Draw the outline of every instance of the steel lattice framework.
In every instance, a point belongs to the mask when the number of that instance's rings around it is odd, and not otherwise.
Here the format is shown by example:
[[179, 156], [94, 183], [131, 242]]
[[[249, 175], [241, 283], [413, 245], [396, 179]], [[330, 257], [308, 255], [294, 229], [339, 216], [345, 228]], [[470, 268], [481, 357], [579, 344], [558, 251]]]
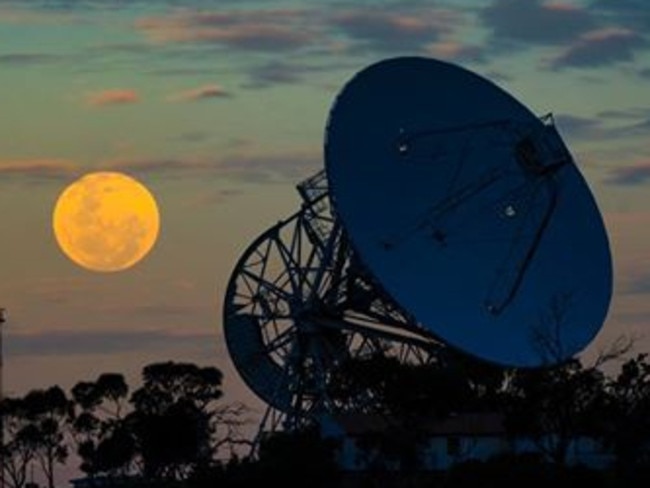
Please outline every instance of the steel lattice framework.
[[372, 390], [362, 390], [342, 398], [332, 394], [335, 369], [351, 359], [362, 359], [378, 354], [395, 357], [404, 362], [423, 364], [430, 361], [442, 346], [392, 301], [368, 275], [358, 261], [341, 226], [330, 208], [325, 173], [321, 171], [297, 186], [303, 202], [299, 211], [265, 231], [247, 248], [236, 265], [227, 288], [224, 306], [224, 333], [232, 361], [247, 385], [269, 406], [260, 430], [295, 429], [312, 422], [324, 414], [371, 411], [374, 407]]

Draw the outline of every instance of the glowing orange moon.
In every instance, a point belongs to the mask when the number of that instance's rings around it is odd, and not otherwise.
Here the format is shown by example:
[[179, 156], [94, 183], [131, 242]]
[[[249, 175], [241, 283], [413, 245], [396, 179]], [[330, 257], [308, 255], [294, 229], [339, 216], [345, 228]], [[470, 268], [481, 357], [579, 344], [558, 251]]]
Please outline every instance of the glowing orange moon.
[[75, 263], [90, 270], [102, 272], [112, 272], [126, 269], [134, 265], [147, 255], [157, 240], [160, 226], [159, 211], [154, 197], [144, 185], [131, 177], [119, 172], [95, 172], [87, 174], [70, 184], [59, 196], [53, 212], [53, 228], [56, 239], [63, 253]]

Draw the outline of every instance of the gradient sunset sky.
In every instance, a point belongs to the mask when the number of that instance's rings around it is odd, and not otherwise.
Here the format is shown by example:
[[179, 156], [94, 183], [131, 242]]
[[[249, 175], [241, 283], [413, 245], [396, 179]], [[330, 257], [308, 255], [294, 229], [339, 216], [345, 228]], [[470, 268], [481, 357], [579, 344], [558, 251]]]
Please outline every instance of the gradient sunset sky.
[[[221, 300], [234, 263], [256, 235], [299, 208], [295, 185], [321, 168], [324, 125], [333, 99], [343, 84], [361, 68], [386, 57], [418, 54], [455, 62], [493, 80], [539, 115], [553, 112], [560, 131], [597, 198], [609, 230], [615, 265], [615, 293], [607, 323], [586, 354], [594, 353], [620, 335], [637, 336], [636, 352], [650, 351], [650, 193], [650, 10], [646, 0], [519, 1], [515, 0], [296, 1], [100, 0], [0, 0], [0, 305], [9, 309], [5, 335], [5, 389], [10, 396], [57, 383], [66, 388], [107, 371], [124, 372], [133, 383], [143, 364], [170, 359], [217, 366], [225, 372], [227, 397], [256, 404], [233, 370], [221, 334]], [[56, 198], [65, 186], [88, 171], [121, 170], [142, 181], [158, 199], [162, 226], [159, 241], [149, 256], [129, 271], [101, 275], [78, 267], [59, 251], [51, 230], [51, 215]]]

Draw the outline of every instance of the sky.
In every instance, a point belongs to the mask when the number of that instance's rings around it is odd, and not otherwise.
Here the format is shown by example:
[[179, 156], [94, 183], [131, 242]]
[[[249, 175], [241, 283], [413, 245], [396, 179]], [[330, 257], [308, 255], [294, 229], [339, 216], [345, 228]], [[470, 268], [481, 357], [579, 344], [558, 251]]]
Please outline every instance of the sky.
[[[6, 394], [15, 395], [56, 384], [65, 388], [108, 371], [124, 373], [134, 386], [142, 366], [155, 361], [174, 360], [217, 366], [225, 372], [226, 398], [259, 406], [233, 370], [221, 333], [221, 300], [237, 258], [258, 234], [300, 207], [295, 185], [321, 169], [324, 128], [334, 96], [355, 73], [380, 59], [404, 55], [428, 56], [459, 64], [497, 83], [537, 114], [553, 113], [559, 130], [598, 201], [607, 226], [614, 259], [614, 294], [606, 324], [584, 355], [594, 354], [620, 336], [636, 337], [636, 352], [650, 352], [650, 218], [650, 11], [645, 0], [531, 0], [275, 1], [221, 0], [0, 0], [0, 305], [9, 311], [4, 331], [4, 384]], [[127, 172], [145, 184], [158, 200], [161, 222], [160, 238], [151, 252], [140, 264], [120, 273], [95, 273], [76, 266], [58, 248], [50, 225], [55, 200], [67, 185], [85, 173], [99, 170]]]

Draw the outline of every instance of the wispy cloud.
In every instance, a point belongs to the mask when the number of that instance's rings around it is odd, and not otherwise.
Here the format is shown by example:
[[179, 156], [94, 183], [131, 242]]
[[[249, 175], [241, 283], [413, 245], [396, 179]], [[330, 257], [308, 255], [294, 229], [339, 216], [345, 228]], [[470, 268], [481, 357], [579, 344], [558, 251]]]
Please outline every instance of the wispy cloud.
[[640, 185], [650, 182], [650, 161], [645, 161], [632, 165], [624, 166], [617, 168], [611, 170], [605, 181], [607, 183], [619, 185]]
[[[486, 51], [509, 49], [516, 47], [557, 47], [560, 51], [544, 64], [553, 69], [561, 69], [570, 67], [595, 68], [632, 60], [637, 52], [649, 48], [645, 33], [650, 26], [650, 18], [647, 14], [647, 5], [640, 0], [626, 0], [614, 2], [598, 0], [579, 3], [575, 2], [538, 0], [521, 1], [517, 0], [493, 0], [478, 12], [478, 18], [490, 34]], [[637, 21], [644, 17], [646, 21]]]
[[627, 26], [636, 29], [641, 29], [650, 28], [650, 17], [648, 14], [648, 3], [644, 0], [619, 0], [615, 1], [607, 0], [591, 0], [590, 9], [599, 14], [611, 24]]
[[36, 159], [22, 159], [0, 160], [0, 175], [21, 177], [39, 179], [57, 179], [67, 177], [76, 171], [77, 167], [72, 161], [64, 159], [54, 159], [38, 158]]
[[650, 107], [635, 106], [633, 107], [622, 107], [614, 109], [605, 110], [598, 113], [598, 116], [604, 118], [608, 118], [628, 120], [650, 119]]
[[431, 8], [399, 12], [378, 8], [374, 9], [359, 9], [346, 11], [332, 15], [329, 21], [331, 26], [339, 30], [349, 38], [359, 43], [361, 47], [384, 51], [404, 51], [408, 52], [421, 51], [427, 45], [439, 40], [443, 33], [448, 33], [454, 23], [450, 22], [452, 15], [451, 11]]
[[313, 30], [305, 19], [307, 10], [277, 9], [278, 10], [235, 11], [203, 12], [185, 12], [162, 16], [154, 16], [140, 19], [136, 24], [137, 28], [146, 35], [149, 40], [160, 43], [177, 42], [186, 42], [218, 44], [241, 49], [263, 51], [274, 51], [300, 48], [313, 40]]
[[417, 2], [389, 2], [383, 5], [362, 8], [343, 5], [336, 9], [326, 9], [322, 5], [297, 8], [222, 10], [185, 11], [142, 18], [136, 22], [136, 28], [153, 43], [188, 43], [216, 45], [233, 49], [260, 51], [274, 53], [291, 51], [330, 52], [334, 51], [347, 54], [362, 51], [422, 53], [433, 43], [438, 42], [464, 22], [464, 14], [458, 10], [437, 7]]
[[25, 67], [26, 66], [47, 64], [59, 61], [65, 58], [64, 56], [47, 53], [23, 52], [18, 52], [14, 53], [0, 54], [0, 65]]
[[548, 45], [561, 44], [571, 40], [583, 33], [595, 28], [596, 20], [586, 8], [555, 3], [548, 3], [541, 0], [494, 0], [491, 4], [483, 9], [480, 16], [486, 26], [491, 32], [492, 39], [498, 43], [503, 42], [515, 42], [519, 43]]
[[315, 152], [297, 151], [278, 153], [259, 153], [248, 150], [243, 152], [239, 152], [216, 159], [193, 158], [179, 159], [118, 160], [104, 163], [103, 167], [117, 171], [122, 171], [136, 175], [152, 175], [164, 177], [204, 177], [212, 175], [240, 182], [255, 183], [271, 183], [288, 181], [295, 182], [301, 178], [307, 177], [317, 170], [322, 164], [320, 156]]
[[191, 345], [199, 345], [208, 341], [217, 342], [216, 335], [205, 333], [191, 333], [186, 331], [182, 333], [173, 333], [163, 330], [94, 330], [90, 329], [85, 331], [73, 330], [58, 330], [35, 332], [21, 332], [13, 330], [7, 334], [6, 342], [12, 345], [10, 355], [21, 356], [53, 356], [103, 354], [113, 354], [121, 352], [144, 351], [156, 351], [166, 347], [181, 347]]
[[566, 134], [570, 137], [575, 138], [583, 138], [587, 139], [598, 138], [602, 138], [604, 134], [604, 130], [602, 124], [602, 120], [598, 118], [584, 117], [567, 114], [558, 114], [554, 116], [558, 128], [562, 134]]
[[226, 98], [233, 96], [230, 92], [226, 91], [223, 87], [217, 84], [208, 84], [200, 87], [179, 92], [174, 94], [169, 97], [169, 100], [177, 102], [182, 101], [195, 101], [207, 99]]
[[207, 206], [212, 207], [215, 205], [220, 205], [230, 200], [243, 194], [243, 190], [230, 188], [228, 189], [214, 190], [207, 192], [194, 194], [192, 197], [187, 200], [186, 205], [189, 208], [198, 208]]
[[251, 88], [261, 88], [278, 84], [295, 83], [302, 80], [303, 68], [299, 65], [289, 63], [285, 61], [270, 61], [254, 67], [250, 69], [249, 74], [250, 81], [245, 86]]
[[320, 157], [313, 153], [297, 152], [296, 153], [274, 154], [239, 154], [225, 158], [218, 163], [220, 173], [241, 181], [256, 183], [270, 183], [278, 181], [290, 181], [295, 182], [312, 174], [322, 165]]
[[215, 170], [211, 165], [203, 161], [192, 159], [163, 159], [123, 159], [104, 162], [103, 166], [111, 170], [120, 171], [137, 175], [156, 175], [160, 176], [177, 175], [189, 175], [197, 173], [203, 173]]
[[206, 130], [197, 131], [189, 131], [180, 133], [169, 138], [170, 141], [178, 142], [183, 143], [194, 144], [204, 142], [210, 139], [214, 135], [210, 132]]
[[[136, 176], [159, 177], [164, 178], [171, 177], [204, 178], [211, 175], [240, 182], [257, 183], [295, 182], [312, 174], [323, 165], [319, 152], [299, 150], [272, 153], [256, 151], [253, 147], [244, 146], [218, 158], [186, 158], [118, 159], [99, 162], [96, 166], [105, 170], [120, 171]], [[42, 159], [0, 160], [0, 175], [38, 180], [43, 179], [66, 179], [79, 174], [83, 169], [69, 159]]]
[[315, 64], [304, 62], [281, 60], [270, 60], [261, 64], [251, 67], [248, 71], [249, 81], [242, 86], [248, 88], [265, 88], [281, 84], [286, 84], [303, 83], [307, 75], [324, 71], [338, 69], [343, 64], [339, 62], [334, 66], [325, 63]]
[[69, 24], [77, 22], [76, 17], [65, 12], [45, 8], [47, 3], [42, 1], [16, 0], [3, 0], [0, 10], [0, 24], [29, 25], [58, 25]]
[[482, 46], [462, 44], [462, 43], [455, 41], [441, 41], [430, 45], [427, 49], [427, 54], [433, 55], [434, 57], [448, 60], [461, 61], [483, 61], [485, 58], [486, 51]]
[[86, 103], [91, 106], [99, 107], [115, 105], [124, 105], [137, 103], [141, 100], [139, 95], [134, 89], [107, 89], [105, 90], [98, 91], [88, 94], [86, 97]]
[[650, 294], [650, 273], [641, 273], [637, 272], [634, 276], [630, 277], [626, 285], [622, 291], [625, 294], [635, 295], [646, 294]]
[[592, 68], [632, 60], [636, 51], [648, 47], [648, 41], [640, 34], [627, 29], [609, 28], [585, 33], [574, 43], [573, 43], [550, 63], [551, 68], [558, 69], [572, 67]]
[[598, 114], [594, 117], [585, 117], [568, 114], [557, 114], [555, 117], [558, 127], [562, 133], [577, 138], [595, 141], [612, 140], [647, 135], [650, 131], [650, 115], [647, 108], [636, 107], [632, 109], [607, 111]]

